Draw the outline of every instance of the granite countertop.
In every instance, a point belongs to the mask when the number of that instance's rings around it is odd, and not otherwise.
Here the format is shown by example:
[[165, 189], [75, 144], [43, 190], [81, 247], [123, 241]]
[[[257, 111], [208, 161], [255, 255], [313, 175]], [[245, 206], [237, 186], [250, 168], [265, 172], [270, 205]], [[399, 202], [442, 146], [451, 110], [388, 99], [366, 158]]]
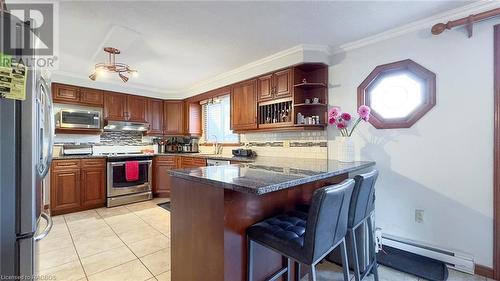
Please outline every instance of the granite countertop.
[[338, 175], [355, 171], [374, 166], [376, 162], [370, 161], [342, 162], [335, 160], [274, 157], [256, 157], [254, 162], [221, 166], [212, 166], [196, 168], [180, 169], [169, 171], [172, 176], [201, 182], [227, 189], [259, 195], [292, 187], [303, 184], [320, 180]]
[[53, 159], [56, 160], [73, 159], [82, 159], [99, 158], [106, 158], [106, 156], [102, 155], [62, 155], [58, 156], [53, 156]]
[[[233, 156], [227, 155], [201, 154], [203, 153], [157, 153], [148, 155], [155, 156], [171, 156], [192, 157], [210, 159], [225, 160], [229, 161], [248, 162], [254, 162], [254, 158], [240, 157]], [[100, 158], [106, 158], [106, 155], [59, 155], [52, 158], [58, 160], [71, 159], [77, 159]]]

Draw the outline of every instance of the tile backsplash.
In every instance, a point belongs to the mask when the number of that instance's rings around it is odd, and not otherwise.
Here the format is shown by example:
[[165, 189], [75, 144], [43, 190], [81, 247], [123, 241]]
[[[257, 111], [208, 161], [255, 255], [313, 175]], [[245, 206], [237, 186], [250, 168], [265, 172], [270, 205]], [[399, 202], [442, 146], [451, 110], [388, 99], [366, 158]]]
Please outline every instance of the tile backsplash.
[[99, 135], [89, 135], [67, 134], [57, 134], [55, 137], [55, 144], [74, 143], [90, 143], [98, 145], [108, 146], [117, 145], [127, 145], [131, 146], [152, 144], [152, 137], [148, 136], [143, 136], [141, 132], [133, 131], [106, 131]]

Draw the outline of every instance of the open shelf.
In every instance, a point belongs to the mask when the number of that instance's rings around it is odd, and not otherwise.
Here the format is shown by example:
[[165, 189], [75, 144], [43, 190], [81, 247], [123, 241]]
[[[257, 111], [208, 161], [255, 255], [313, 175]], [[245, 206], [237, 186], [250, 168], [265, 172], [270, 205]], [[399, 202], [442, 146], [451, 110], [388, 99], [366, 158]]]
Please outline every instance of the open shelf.
[[293, 105], [296, 107], [304, 107], [321, 106], [326, 107], [327, 105], [328, 104], [320, 103], [301, 103]]
[[324, 83], [315, 83], [305, 82], [307, 83], [302, 83], [294, 85], [295, 88], [311, 89], [318, 88], [325, 88], [328, 86]]

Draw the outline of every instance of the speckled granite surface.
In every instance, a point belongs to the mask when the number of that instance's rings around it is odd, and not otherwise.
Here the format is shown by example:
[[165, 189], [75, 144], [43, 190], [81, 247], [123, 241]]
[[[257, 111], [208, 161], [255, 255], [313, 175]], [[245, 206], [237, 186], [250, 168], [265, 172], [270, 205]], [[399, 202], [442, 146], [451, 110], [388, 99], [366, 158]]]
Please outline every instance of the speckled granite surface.
[[192, 180], [237, 191], [260, 195], [275, 191], [284, 189], [338, 175], [355, 171], [374, 166], [375, 162], [367, 161], [363, 161], [347, 163], [334, 160], [283, 158], [257, 157], [254, 162], [221, 166], [215, 166], [196, 168], [173, 170], [169, 173], [173, 176], [185, 179]]
[[74, 159], [82, 159], [99, 158], [106, 158], [106, 156], [98, 155], [66, 155], [62, 156], [54, 156], [53, 159], [57, 160]]

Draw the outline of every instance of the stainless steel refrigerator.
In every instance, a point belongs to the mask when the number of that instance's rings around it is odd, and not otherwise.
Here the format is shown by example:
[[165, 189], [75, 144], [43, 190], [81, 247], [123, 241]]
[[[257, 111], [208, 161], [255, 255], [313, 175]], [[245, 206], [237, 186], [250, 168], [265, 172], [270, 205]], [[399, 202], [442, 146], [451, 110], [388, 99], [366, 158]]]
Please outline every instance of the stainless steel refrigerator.
[[[46, 236], [50, 230], [52, 223], [49, 212], [43, 208], [42, 181], [48, 172], [52, 158], [54, 123], [51, 94], [49, 89], [41, 75], [39, 69], [29, 69], [26, 86], [26, 99], [22, 101], [0, 98], [0, 272], [0, 280], [12, 276], [33, 276], [36, 272], [36, 242]], [[36, 35], [29, 31], [34, 24], [32, 20], [24, 22], [6, 12], [0, 12], [2, 39], [10, 38], [10, 43], [16, 45], [13, 57], [26, 59], [36, 57], [36, 52], [22, 47], [27, 40], [36, 40]], [[0, 46], [0, 52], [7, 53], [12, 51], [5, 50], [6, 46], [3, 42]]]

